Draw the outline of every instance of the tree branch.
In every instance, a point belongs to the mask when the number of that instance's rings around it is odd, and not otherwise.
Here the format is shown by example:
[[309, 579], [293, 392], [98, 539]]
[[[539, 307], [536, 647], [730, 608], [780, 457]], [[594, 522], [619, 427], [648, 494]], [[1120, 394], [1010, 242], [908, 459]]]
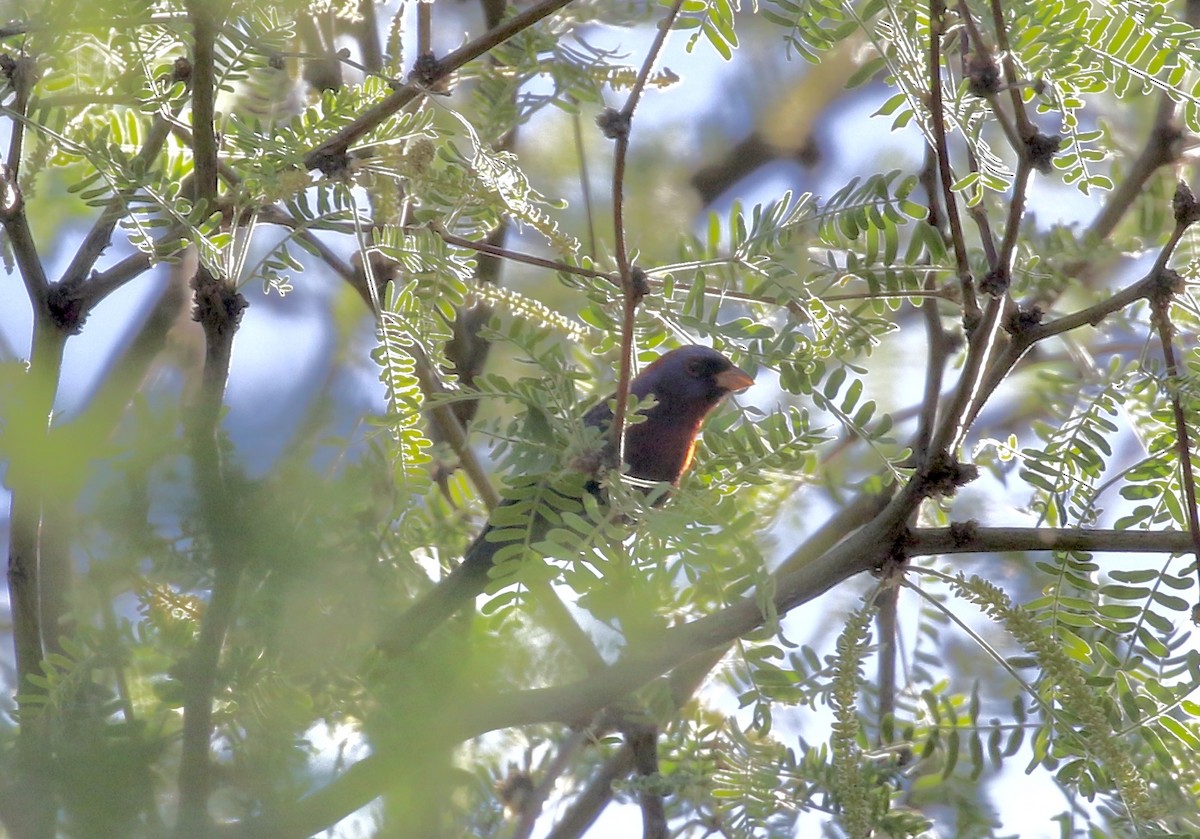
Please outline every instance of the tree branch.
[[902, 550], [906, 556], [949, 555], [970, 553], [1036, 552], [1040, 551], [1106, 553], [1187, 553], [1192, 547], [1191, 535], [1185, 531], [1161, 531], [1058, 528], [985, 527], [971, 521], [942, 528], [919, 528], [911, 530], [905, 537]]
[[64, 564], [48, 552], [64, 548], [60, 542], [50, 543], [43, 539], [42, 527], [45, 507], [49, 500], [39, 456], [48, 456], [47, 445], [67, 334], [50, 308], [48, 281], [28, 224], [23, 197], [14, 172], [6, 166], [0, 172], [0, 222], [6, 232], [33, 311], [33, 329], [29, 368], [22, 384], [25, 404], [5, 434], [20, 443], [12, 445], [13, 459], [6, 478], [11, 488], [8, 567], [7, 577], [17, 672], [16, 686], [20, 723], [18, 735], [18, 794], [27, 806], [22, 822], [10, 825], [17, 839], [48, 839], [54, 832], [56, 817], [51, 768], [52, 752], [48, 708], [38, 700], [46, 693], [29, 679], [41, 675], [47, 629], [42, 611], [43, 584], [40, 567], [44, 557], [59, 569]]
[[990, 0], [998, 48], [1001, 52], [1006, 84], [1014, 112], [1021, 144], [1013, 149], [1023, 157], [1025, 153], [1024, 145], [1037, 131], [1029, 120], [1022, 98], [1016, 66], [1009, 44], [1006, 25], [1000, 0]]
[[[465, 388], [474, 388], [477, 377], [482, 373], [490, 354], [491, 342], [481, 336], [481, 331], [492, 315], [493, 309], [488, 301], [478, 298], [457, 308], [453, 326], [453, 337], [446, 343], [445, 352], [459, 381]], [[485, 253], [476, 260], [475, 283], [487, 285], [499, 285], [503, 261], [493, 253]], [[481, 4], [487, 29], [494, 29], [502, 23], [508, 7], [506, 0], [482, 0]], [[455, 403], [452, 409], [463, 428], [468, 428], [476, 416], [480, 404], [476, 398]], [[508, 235], [510, 223], [507, 218], [501, 218], [495, 228], [489, 232], [485, 244], [491, 248], [502, 250]], [[495, 141], [496, 150], [510, 153], [516, 149], [519, 126], [515, 122]], [[514, 87], [510, 92], [508, 104], [515, 114], [519, 112], [518, 90]], [[494, 71], [500, 68], [493, 53], [489, 58], [489, 65]]]
[[652, 724], [630, 725], [625, 732], [625, 741], [633, 756], [634, 770], [641, 780], [641, 786], [638, 792], [643, 824], [643, 839], [667, 839], [668, 831], [663, 795], [655, 786], [659, 773], [658, 748], [657, 744], [658, 728]]
[[990, 396], [1029, 348], [1040, 341], [1087, 325], [1096, 326], [1110, 315], [1143, 299], [1150, 299], [1157, 292], [1167, 263], [1182, 237], [1185, 228], [1178, 226], [1160, 251], [1154, 266], [1143, 278], [1094, 305], [1046, 323], [1024, 327], [1014, 332], [1006, 348], [993, 362], [979, 385], [972, 413], [964, 420], [969, 425]]
[[[917, 464], [927, 465], [933, 453], [930, 447], [936, 423], [938, 407], [945, 373], [953, 343], [943, 327], [936, 299], [928, 297], [922, 301], [921, 308], [927, 339], [925, 384], [918, 417], [918, 427], [912, 443]], [[936, 230], [939, 226], [938, 222], [936, 185], [938, 177], [935, 151], [927, 146], [920, 179], [929, 199], [927, 223]], [[936, 282], [933, 275], [927, 275], [923, 286], [931, 291]]]
[[661, 24], [621, 112], [606, 111], [599, 118], [602, 131], [615, 142], [612, 182], [612, 196], [614, 223], [614, 247], [624, 304], [617, 386], [611, 428], [612, 450], [616, 456], [615, 468], [624, 469], [624, 429], [628, 404], [628, 392], [633, 373], [634, 329], [636, 311], [647, 291], [644, 274], [629, 262], [624, 221], [624, 188], [626, 160], [633, 115], [647, 80], [672, 24], [682, 5], [682, 0], [677, 0]]
[[23, 53], [14, 59], [6, 54], [4, 63], [0, 68], [8, 78], [14, 91], [14, 98], [12, 109], [14, 116], [12, 124], [7, 166], [14, 179], [20, 172], [24, 135], [27, 124], [26, 117], [28, 111], [29, 95], [35, 80], [35, 62], [32, 57]]
[[[180, 839], [206, 836], [211, 828], [207, 805], [214, 785], [210, 754], [213, 731], [212, 708], [220, 658], [228, 631], [236, 615], [236, 600], [245, 560], [239, 544], [239, 506], [229, 468], [222, 461], [219, 421], [230, 366], [233, 341], [246, 301], [229, 281], [217, 275], [201, 259], [193, 283], [196, 294], [195, 316], [205, 333], [205, 361], [200, 388], [189, 419], [194, 479], [204, 525], [212, 545], [213, 585], [196, 644], [182, 674], [184, 689], [184, 718], [179, 773], [179, 811], [175, 834]], [[217, 198], [218, 151], [214, 128], [215, 74], [215, 40], [228, 6], [207, 0], [190, 0], [188, 7], [194, 37], [192, 130], [197, 202], [214, 206]]]
[[[447, 723], [442, 732], [449, 742], [457, 742], [500, 727], [552, 721], [589, 725], [595, 714], [663, 673], [674, 671], [669, 683], [677, 700], [689, 684], [693, 692], [729, 642], [767, 621], [755, 596], [748, 597], [721, 613], [649, 636], [641, 647], [647, 654], [629, 653], [617, 663], [591, 673], [585, 680], [561, 687], [494, 695], [495, 703], [480, 700], [461, 708], [441, 707], [438, 715]], [[914, 503], [912, 497], [891, 506], [881, 497], [861, 496], [838, 512], [787, 559], [776, 572], [776, 604], [788, 604], [778, 610], [785, 611], [882, 560], [876, 554], [891, 551], [892, 538], [880, 541], [879, 534], [885, 526], [895, 532]], [[383, 793], [392, 774], [391, 765], [405, 756], [375, 753], [357, 763], [332, 782], [294, 805], [280, 821], [253, 820], [244, 830], [250, 836], [306, 837], [329, 826]], [[849, 532], [881, 511], [887, 512], [863, 528], [872, 532], [855, 540], [853, 545], [832, 550]]]
[[[1197, 495], [1192, 463], [1189, 429], [1183, 406], [1184, 386], [1173, 342], [1175, 329], [1170, 315], [1171, 302], [1174, 295], [1184, 290], [1184, 281], [1178, 274], [1166, 270], [1164, 261], [1151, 301], [1151, 324], [1158, 332], [1164, 357], [1166, 376], [1175, 429], [1175, 441], [1189, 531], [1192, 537], [1197, 576], [1200, 580], [1200, 514], [1197, 510]], [[1186, 229], [1200, 219], [1200, 207], [1191, 191], [1184, 182], [1180, 180], [1173, 201], [1176, 220], [1176, 230], [1174, 239], [1178, 240]], [[1193, 622], [1200, 625], [1200, 600], [1193, 610]]]
[[970, 333], [971, 325], [977, 323], [980, 315], [967, 255], [961, 220], [952, 186], [953, 182], [946, 137], [941, 75], [941, 40], [944, 29], [945, 5], [944, 0], [930, 0], [930, 44], [929, 51], [930, 117], [932, 125], [942, 196], [950, 231], [964, 306], [964, 321]]
[[576, 797], [560, 820], [556, 823], [545, 839], [579, 839], [593, 824], [595, 820], [613, 798], [613, 783], [627, 774], [634, 766], [634, 753], [627, 741], [594, 773], [584, 790]]
[[[70, 264], [63, 273], [60, 283], [66, 285], [82, 282], [111, 243], [112, 234], [117, 224], [129, 211], [129, 200], [134, 194], [134, 190], [125, 190], [114, 195], [108, 202], [77, 250]], [[141, 148], [135, 158], [131, 161], [131, 165], [149, 170], [171, 131], [171, 126], [183, 108], [181, 103], [170, 116], [159, 113], [149, 128]]]
[[[425, 84], [433, 84], [448, 78], [454, 71], [569, 4], [572, 0], [542, 0], [542, 1], [438, 60], [435, 67], [429, 74]], [[401, 87], [373, 106], [363, 111], [356, 120], [306, 155], [302, 163], [306, 169], [314, 169], [330, 158], [343, 156], [352, 144], [424, 92], [426, 87], [411, 82]]]

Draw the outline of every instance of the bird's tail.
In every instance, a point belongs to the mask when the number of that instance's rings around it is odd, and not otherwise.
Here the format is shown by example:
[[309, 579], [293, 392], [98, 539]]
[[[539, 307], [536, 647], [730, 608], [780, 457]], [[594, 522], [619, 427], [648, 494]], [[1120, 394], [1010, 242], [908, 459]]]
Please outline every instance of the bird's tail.
[[393, 622], [378, 646], [388, 656], [397, 657], [412, 649], [466, 604], [485, 590], [494, 556], [500, 545], [488, 541], [487, 536], [493, 529], [489, 524], [476, 538], [465, 552], [463, 562], [452, 572]]

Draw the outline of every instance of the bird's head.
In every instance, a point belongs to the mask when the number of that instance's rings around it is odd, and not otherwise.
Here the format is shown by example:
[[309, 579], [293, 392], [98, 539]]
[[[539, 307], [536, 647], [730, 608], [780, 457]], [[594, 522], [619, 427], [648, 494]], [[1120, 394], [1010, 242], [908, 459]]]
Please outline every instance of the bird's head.
[[643, 370], [631, 383], [631, 392], [641, 400], [652, 394], [659, 404], [648, 412], [651, 417], [660, 408], [668, 408], [674, 413], [702, 420], [707, 413], [729, 394], [743, 391], [753, 384], [753, 378], [718, 351], [704, 346], [687, 346], [667, 352]]
[[716, 350], [701, 346], [686, 346], [666, 353], [647, 367], [632, 381], [630, 391], [641, 401], [652, 395], [656, 404], [642, 410], [645, 420], [630, 427], [626, 433], [625, 454], [629, 475], [645, 480], [676, 482], [690, 464], [694, 453], [696, 436], [705, 417], [729, 394], [743, 391], [754, 383], [753, 378]]

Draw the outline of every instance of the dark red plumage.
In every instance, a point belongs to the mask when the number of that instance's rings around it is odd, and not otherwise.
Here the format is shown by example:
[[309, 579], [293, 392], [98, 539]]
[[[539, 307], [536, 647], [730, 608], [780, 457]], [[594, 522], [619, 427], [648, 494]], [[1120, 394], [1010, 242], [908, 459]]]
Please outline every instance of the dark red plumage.
[[[676, 483], [692, 462], [698, 433], [705, 417], [730, 393], [739, 392], [753, 384], [753, 378], [714, 349], [700, 346], [687, 346], [668, 352], [648, 366], [632, 380], [629, 391], [641, 401], [653, 395], [655, 403], [639, 411], [646, 419], [626, 428], [624, 444], [625, 473], [636, 479]], [[487, 540], [490, 524], [469, 546], [459, 567], [400, 617], [380, 647], [395, 655], [412, 647], [471, 598], [484, 591], [495, 554], [502, 544]], [[586, 413], [584, 423], [607, 430], [613, 416], [607, 399]]]
[[[721, 353], [704, 346], [688, 346], [666, 353], [644, 369], [631, 383], [630, 393], [641, 401], [652, 395], [657, 404], [644, 411], [645, 421], [626, 427], [624, 458], [629, 476], [643, 480], [676, 483], [691, 464], [697, 436], [704, 419], [728, 394], [745, 390], [753, 383], [753, 378], [735, 366]], [[607, 427], [613, 418], [607, 400], [589, 411], [585, 418], [586, 424]]]

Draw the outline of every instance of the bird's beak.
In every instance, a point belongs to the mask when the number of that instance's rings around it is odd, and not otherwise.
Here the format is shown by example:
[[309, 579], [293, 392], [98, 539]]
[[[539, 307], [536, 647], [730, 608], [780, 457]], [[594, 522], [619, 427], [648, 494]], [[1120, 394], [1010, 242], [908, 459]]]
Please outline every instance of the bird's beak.
[[754, 382], [753, 377], [736, 366], [715, 375], [714, 380], [718, 387], [727, 392], [735, 393], [743, 391], [751, 386]]

